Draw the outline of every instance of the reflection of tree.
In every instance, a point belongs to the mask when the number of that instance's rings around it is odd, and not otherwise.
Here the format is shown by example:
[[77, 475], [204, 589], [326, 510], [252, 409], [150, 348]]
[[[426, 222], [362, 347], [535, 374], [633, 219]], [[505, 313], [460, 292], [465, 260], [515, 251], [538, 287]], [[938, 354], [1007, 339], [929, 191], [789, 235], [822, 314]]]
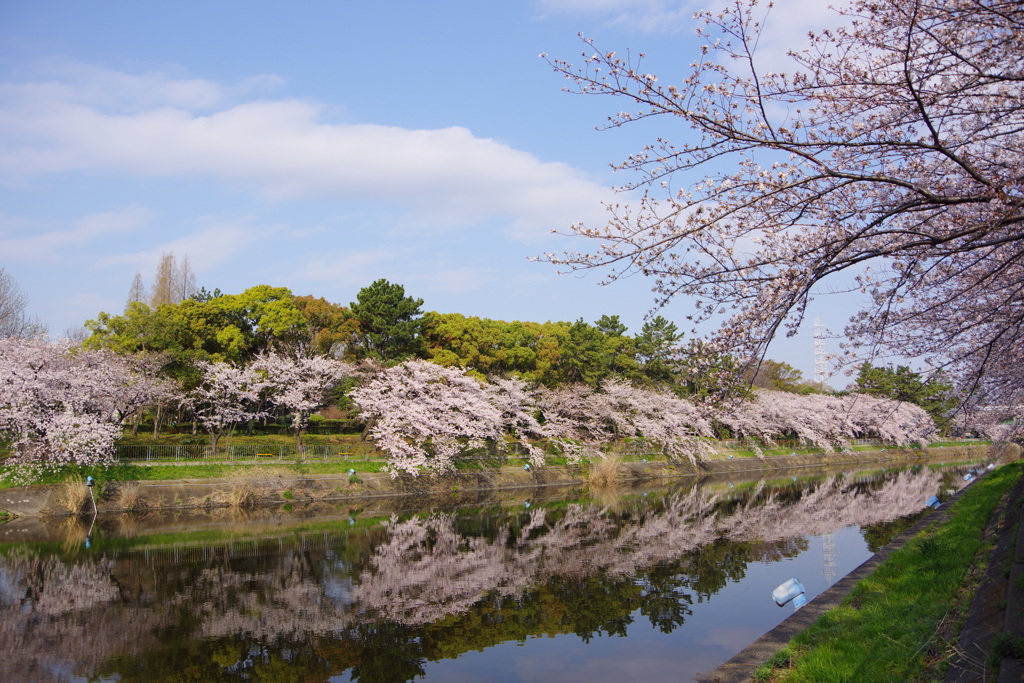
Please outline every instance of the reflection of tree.
[[[128, 612], [122, 602], [119, 588], [113, 578], [113, 563], [104, 559], [81, 562], [66, 562], [55, 556], [43, 557], [22, 550], [9, 553], [0, 564], [0, 652], [0, 679], [10, 683], [67, 680], [61, 670], [70, 669], [70, 663], [92, 672], [113, 652], [138, 654], [155, 643], [156, 632], [166, 624], [147, 610]], [[139, 632], [123, 627], [126, 620], [143, 627]]]
[[[411, 623], [428, 623], [448, 614], [458, 613], [489, 595], [514, 595], [556, 577], [633, 577], [723, 537], [735, 540], [773, 542], [801, 535], [822, 534], [853, 524], [869, 524], [915, 512], [937, 488], [940, 475], [927, 471], [919, 473], [902, 472], [874, 492], [834, 479], [814, 487], [792, 501], [775, 492], [763, 492], [727, 514], [720, 514], [715, 498], [698, 489], [668, 498], [656, 513], [648, 513], [632, 524], [620, 524], [600, 508], [573, 505], [557, 519], [535, 509], [515, 536], [510, 529], [491, 542], [457, 533], [454, 515], [441, 514], [388, 523], [389, 539], [376, 548], [369, 567], [362, 572], [352, 594], [355, 604], [386, 618]], [[648, 593], [651, 601], [658, 599], [658, 592]], [[546, 533], [532, 537], [538, 528]]]
[[777, 491], [758, 498], [729, 517], [722, 527], [731, 538], [773, 540], [797, 535], [821, 535], [849, 525], [869, 525], [910, 514], [920, 510], [926, 500], [938, 490], [941, 474], [928, 470], [918, 472], [904, 471], [887, 480], [884, 485], [874, 490], [866, 490], [860, 486], [847, 484], [837, 479], [829, 480], [806, 492], [795, 502], [787, 502]]
[[69, 561], [23, 553], [0, 559], [0, 646], [10, 655], [1, 667], [31, 672], [22, 678], [0, 675], [5, 680], [49, 680], [38, 672], [70, 670], [87, 675], [117, 675], [122, 680], [321, 680], [344, 670], [360, 681], [406, 680], [421, 674], [425, 662], [540, 634], [576, 633], [580, 638], [622, 634], [638, 613], [667, 634], [685, 621], [694, 602], [701, 602], [744, 575], [749, 563], [793, 556], [808, 547], [802, 535], [825, 533], [847, 525], [879, 523], [918, 510], [939, 485], [938, 473], [901, 473], [875, 485], [832, 479], [807, 489], [762, 487], [727, 500], [696, 488], [658, 501], [637, 500], [615, 512], [593, 505], [572, 504], [547, 511], [537, 508], [481, 524], [448, 512], [388, 521], [381, 527], [352, 535], [347, 543], [269, 553], [255, 546], [250, 555], [212, 554], [194, 562], [178, 562], [171, 553], [131, 553], [111, 559]]

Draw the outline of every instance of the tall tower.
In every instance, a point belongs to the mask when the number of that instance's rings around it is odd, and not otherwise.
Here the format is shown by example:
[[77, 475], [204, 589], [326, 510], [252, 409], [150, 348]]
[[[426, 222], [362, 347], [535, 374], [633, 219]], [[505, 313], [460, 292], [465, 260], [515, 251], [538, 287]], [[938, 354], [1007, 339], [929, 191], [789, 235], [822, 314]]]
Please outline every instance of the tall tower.
[[[820, 384], [825, 384], [829, 376], [825, 333], [824, 327], [818, 317], [814, 322], [814, 343], [815, 381]], [[822, 539], [823, 567], [823, 572], [828, 586], [831, 586], [837, 572], [835, 556], [835, 537], [833, 533], [824, 534]]]
[[836, 550], [835, 537], [835, 533], [829, 533], [822, 536], [823, 570], [823, 574], [826, 580], [826, 585], [831, 586], [837, 573], [837, 568], [835, 554]]
[[825, 334], [824, 328], [819, 318], [816, 318], [814, 324], [814, 349], [815, 371], [815, 381], [824, 385], [828, 378], [828, 365]]

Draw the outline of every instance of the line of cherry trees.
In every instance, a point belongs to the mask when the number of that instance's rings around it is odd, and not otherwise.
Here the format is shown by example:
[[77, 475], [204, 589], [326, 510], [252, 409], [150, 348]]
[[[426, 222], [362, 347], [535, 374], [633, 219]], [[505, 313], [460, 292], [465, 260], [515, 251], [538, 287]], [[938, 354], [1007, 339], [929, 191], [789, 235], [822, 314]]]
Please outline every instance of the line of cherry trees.
[[212, 444], [235, 427], [276, 414], [288, 414], [297, 440], [314, 412], [334, 400], [333, 389], [345, 381], [354, 387], [348, 392], [366, 426], [366, 433], [387, 456], [392, 472], [450, 471], [458, 458], [477, 448], [524, 451], [534, 465], [541, 465], [549, 453], [561, 453], [573, 460], [599, 454], [606, 445], [633, 438], [671, 458], [699, 459], [712, 452], [715, 436], [726, 432], [758, 444], [793, 435], [823, 448], [846, 448], [853, 437], [874, 435], [898, 445], [927, 442], [936, 432], [928, 413], [910, 404], [853, 394], [842, 397], [761, 390], [745, 402], [713, 404], [611, 377], [596, 387], [577, 382], [551, 388], [528, 380], [506, 377], [480, 378], [467, 370], [413, 358], [392, 366], [369, 362], [354, 364], [314, 354], [296, 356], [266, 350], [247, 363], [195, 360], [190, 387], [159, 372], [167, 359], [154, 354], [122, 354], [63, 341], [11, 337], [0, 340], [0, 427], [9, 445], [8, 462], [35, 465], [107, 462], [128, 417], [162, 405], [187, 412], [208, 435]]
[[171, 416], [206, 432], [212, 446], [236, 427], [287, 416], [298, 445], [312, 415], [329, 404], [347, 405], [396, 472], [449, 471], [459, 457], [477, 449], [516, 450], [538, 466], [552, 453], [574, 460], [603, 453], [611, 443], [631, 442], [644, 452], [695, 461], [711, 454], [716, 437], [744, 438], [756, 451], [780, 438], [800, 438], [823, 449], [844, 449], [858, 436], [876, 436], [897, 445], [925, 442], [935, 434], [934, 421], [950, 411], [946, 385], [908, 371], [864, 366], [857, 382], [864, 394], [830, 395], [806, 381], [788, 364], [764, 360], [755, 374], [741, 374], [742, 362], [710, 351], [699, 339], [685, 342], [674, 324], [657, 316], [631, 337], [617, 316], [603, 316], [597, 322], [510, 322], [421, 311], [422, 300], [407, 296], [403, 287], [381, 279], [362, 289], [348, 307], [309, 296], [295, 296], [286, 288], [258, 285], [235, 295], [197, 289], [188, 277], [192, 296], [142, 298], [141, 282], [134, 283], [123, 315], [102, 314], [85, 324], [90, 334], [79, 344], [24, 335], [0, 339], [0, 437], [10, 463], [104, 462], [128, 422], [136, 427], [144, 414], [153, 418], [154, 435]]

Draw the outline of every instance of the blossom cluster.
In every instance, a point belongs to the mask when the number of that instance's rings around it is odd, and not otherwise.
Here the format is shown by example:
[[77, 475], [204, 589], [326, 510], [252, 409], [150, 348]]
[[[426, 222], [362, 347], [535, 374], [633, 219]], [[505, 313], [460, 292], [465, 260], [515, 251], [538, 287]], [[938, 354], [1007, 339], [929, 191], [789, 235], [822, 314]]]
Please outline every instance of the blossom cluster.
[[0, 432], [6, 433], [10, 448], [9, 463], [54, 466], [66, 463], [89, 464], [108, 461], [122, 419], [138, 410], [155, 396], [166, 390], [166, 383], [155, 378], [138, 359], [126, 358], [108, 352], [85, 350], [68, 341], [50, 342], [43, 338], [0, 338]]
[[802, 395], [773, 391], [758, 391], [752, 399], [714, 410], [667, 392], [634, 386], [619, 379], [608, 379], [597, 389], [579, 383], [552, 389], [532, 387], [516, 379], [478, 380], [460, 369], [414, 360], [382, 371], [350, 394], [368, 421], [369, 435], [380, 449], [388, 453], [391, 472], [451, 471], [457, 458], [476, 448], [506, 450], [519, 443], [536, 465], [543, 462], [544, 453], [535, 442], [542, 440], [556, 444], [570, 460], [601, 455], [603, 446], [637, 437], [669, 458], [688, 457], [692, 462], [711, 453], [716, 421], [755, 445], [793, 436], [827, 450], [848, 448], [853, 437], [874, 436], [899, 446], [926, 443], [937, 431], [928, 413], [916, 405], [856, 394], [844, 396]]

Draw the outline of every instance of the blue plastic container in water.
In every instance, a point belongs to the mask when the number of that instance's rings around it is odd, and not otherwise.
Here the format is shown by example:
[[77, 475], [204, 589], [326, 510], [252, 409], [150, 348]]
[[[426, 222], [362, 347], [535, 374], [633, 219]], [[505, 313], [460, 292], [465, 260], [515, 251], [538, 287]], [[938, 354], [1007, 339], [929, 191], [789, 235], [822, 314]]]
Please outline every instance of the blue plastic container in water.
[[926, 505], [933, 508], [937, 509], [941, 506], [941, 502], [938, 497], [933, 495], [926, 501]]
[[792, 578], [775, 589], [772, 594], [773, 600], [780, 606], [784, 605], [806, 591], [803, 585], [797, 578]]

